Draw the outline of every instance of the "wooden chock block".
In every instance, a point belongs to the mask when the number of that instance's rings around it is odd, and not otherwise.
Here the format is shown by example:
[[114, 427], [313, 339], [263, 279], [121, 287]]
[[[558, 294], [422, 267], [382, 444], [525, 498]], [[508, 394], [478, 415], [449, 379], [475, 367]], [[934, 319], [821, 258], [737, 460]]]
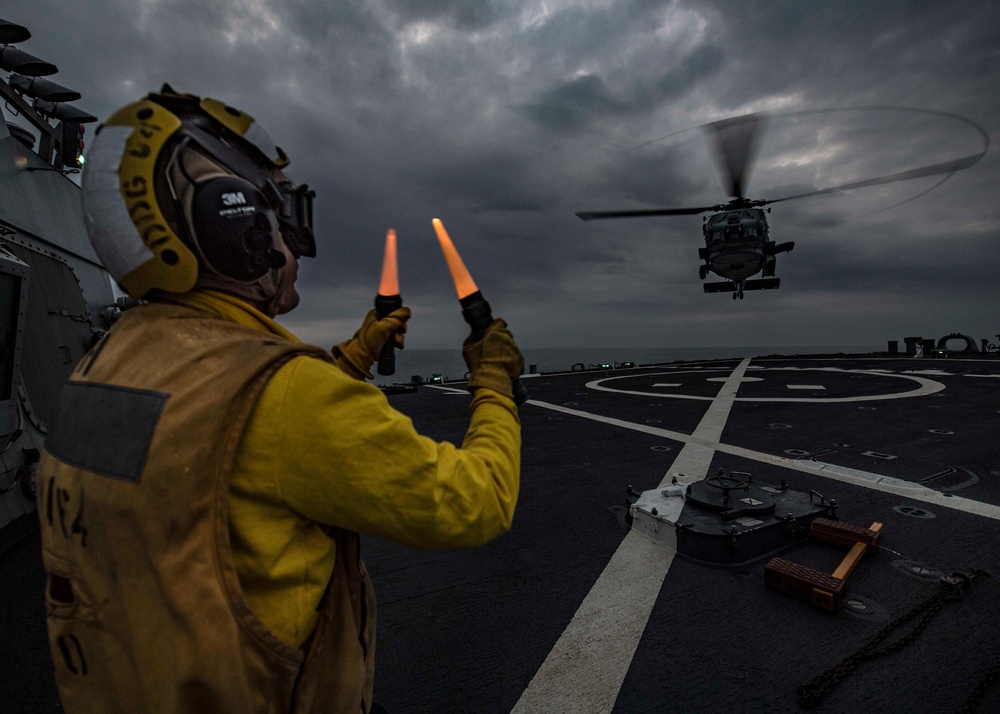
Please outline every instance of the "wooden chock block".
[[846, 583], [844, 579], [837, 578], [817, 570], [777, 557], [770, 560], [765, 567], [765, 585], [769, 588], [811, 603], [816, 606], [832, 612], [838, 612], [842, 606], [846, 589]]
[[779, 558], [773, 558], [765, 565], [765, 584], [768, 588], [788, 594], [831, 612], [838, 612], [843, 604], [846, 591], [846, 579], [866, 552], [875, 554], [883, 524], [876, 522], [866, 528], [824, 518], [815, 518], [811, 524], [810, 533], [814, 539], [851, 548], [832, 575]]
[[877, 546], [882, 527], [881, 523], [873, 523], [871, 527], [867, 528], [824, 518], [815, 518], [810, 527], [810, 535], [815, 539], [833, 544], [850, 548], [859, 542], [871, 547], [869, 553], [874, 555], [877, 550]]

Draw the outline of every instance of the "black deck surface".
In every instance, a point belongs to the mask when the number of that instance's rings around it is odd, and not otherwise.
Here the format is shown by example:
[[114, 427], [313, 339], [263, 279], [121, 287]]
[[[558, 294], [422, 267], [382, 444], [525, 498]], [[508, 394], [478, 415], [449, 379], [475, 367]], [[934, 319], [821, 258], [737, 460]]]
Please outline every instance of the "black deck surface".
[[[970, 512], [969, 501], [1000, 505], [1000, 360], [756, 359], [749, 364], [719, 443], [735, 449], [715, 451], [710, 470], [751, 472], [756, 482], [776, 484], [838, 500], [840, 519], [858, 525], [884, 523], [880, 553], [861, 562], [848, 580], [848, 594], [858, 608], [832, 614], [763, 587], [765, 558], [740, 566], [708, 567], [677, 556], [671, 564], [615, 701], [615, 712], [798, 712], [794, 689], [866, 644], [880, 629], [938, 591], [940, 576], [977, 567], [995, 575], [976, 579], [965, 598], [947, 602], [913, 641], [891, 654], [858, 665], [815, 711], [825, 712], [958, 712], [980, 678], [1000, 661], [1000, 511]], [[624, 521], [626, 485], [651, 490], [673, 471], [672, 464], [738, 361], [541, 376], [525, 380], [533, 401], [521, 407], [523, 438], [521, 491], [512, 531], [480, 550], [425, 554], [366, 537], [364, 554], [379, 597], [376, 699], [390, 712], [508, 712], [513, 709], [629, 531]], [[0, 712], [57, 711], [45, 640], [37, 537], [4, 555], [0, 563], [0, 592], [4, 606]], [[391, 396], [390, 401], [430, 437], [460, 441], [467, 424], [468, 395], [422, 386], [417, 393]], [[774, 457], [886, 476], [951, 494], [957, 507], [859, 485], [776, 462]], [[784, 558], [831, 573], [844, 552], [808, 540], [781, 553]], [[1000, 681], [980, 696], [979, 711], [1000, 711]], [[925, 396], [879, 399], [922, 388], [909, 374], [944, 387]], [[555, 700], [544, 711], [567, 711]]]

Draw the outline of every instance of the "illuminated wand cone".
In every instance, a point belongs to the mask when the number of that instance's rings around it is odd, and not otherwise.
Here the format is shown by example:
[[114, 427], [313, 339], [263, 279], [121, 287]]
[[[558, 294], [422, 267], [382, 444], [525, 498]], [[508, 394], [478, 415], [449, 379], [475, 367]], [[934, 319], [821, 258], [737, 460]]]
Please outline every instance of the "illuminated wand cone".
[[[453, 280], [462, 310], [463, 317], [470, 326], [474, 339], [480, 340], [494, 320], [489, 303], [484, 298], [469, 273], [441, 221], [435, 217], [432, 222]], [[514, 399], [517, 404], [522, 404], [528, 399], [528, 392], [520, 380], [515, 380], [513, 384]]]
[[[383, 318], [402, 307], [402, 300], [399, 291], [397, 261], [396, 234], [394, 229], [387, 230], [383, 266], [378, 293], [375, 298], [375, 308], [379, 319]], [[384, 345], [377, 366], [378, 374], [385, 376], [393, 375], [395, 371], [395, 354], [391, 336], [388, 342]]]

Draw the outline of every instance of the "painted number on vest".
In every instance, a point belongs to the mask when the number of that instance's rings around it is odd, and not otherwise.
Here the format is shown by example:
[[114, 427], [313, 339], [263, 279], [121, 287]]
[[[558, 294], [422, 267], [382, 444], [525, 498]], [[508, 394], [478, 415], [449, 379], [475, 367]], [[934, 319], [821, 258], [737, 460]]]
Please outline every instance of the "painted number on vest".
[[[70, 490], [55, 486], [55, 479], [49, 479], [46, 495], [46, 516], [48, 524], [54, 532], [61, 532], [64, 538], [71, 539], [79, 537], [81, 546], [86, 548], [88, 531], [84, 523], [84, 491], [80, 490], [75, 504]], [[58, 520], [59, 528], [57, 531], [54, 524]], [[72, 517], [72, 521], [68, 520]]]

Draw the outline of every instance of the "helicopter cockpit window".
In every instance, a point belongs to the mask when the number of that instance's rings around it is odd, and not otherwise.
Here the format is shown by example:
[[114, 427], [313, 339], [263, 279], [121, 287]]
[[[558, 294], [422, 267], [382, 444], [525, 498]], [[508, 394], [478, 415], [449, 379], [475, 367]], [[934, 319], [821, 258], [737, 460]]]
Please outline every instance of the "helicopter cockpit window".
[[20, 376], [21, 337], [24, 329], [27, 295], [28, 266], [0, 246], [0, 434], [5, 435], [14, 432], [17, 428], [17, 392]]
[[740, 209], [718, 214], [709, 219], [706, 229], [706, 235], [710, 236], [711, 242], [716, 243], [751, 240], [756, 240], [766, 235], [766, 224], [763, 217], [763, 212], [759, 209]]

